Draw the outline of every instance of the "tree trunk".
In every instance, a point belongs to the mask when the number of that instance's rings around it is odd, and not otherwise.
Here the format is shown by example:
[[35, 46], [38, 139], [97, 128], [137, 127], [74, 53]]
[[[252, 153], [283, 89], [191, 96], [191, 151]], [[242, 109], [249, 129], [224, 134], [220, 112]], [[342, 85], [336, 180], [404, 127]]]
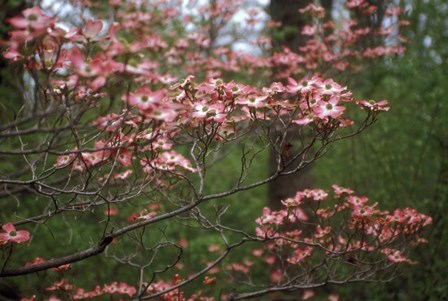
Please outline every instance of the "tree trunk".
[[[8, 40], [9, 36], [7, 31], [8, 27], [7, 23], [8, 19], [17, 15], [23, 10], [30, 6], [24, 1], [11, 1], [5, 0], [7, 1], [0, 1], [0, 40], [4, 40], [4, 41]], [[1, 72], [8, 67], [6, 61], [1, 54], [0, 57], [0, 86], [5, 79], [4, 76], [4, 72]]]
[[[272, 34], [272, 40], [274, 51], [280, 47], [280, 45], [285, 45], [293, 51], [298, 51], [299, 47], [303, 46], [306, 42], [306, 37], [300, 34], [302, 27], [308, 23], [303, 14], [299, 14], [298, 10], [305, 7], [314, 1], [310, 0], [271, 0], [269, 8], [272, 21], [277, 22], [281, 22], [280, 30], [283, 34]], [[297, 173], [289, 176], [281, 177], [270, 183], [268, 190], [269, 203], [269, 207], [275, 210], [281, 207], [280, 201], [286, 198], [293, 196], [299, 190], [310, 188], [313, 184], [313, 180], [311, 176], [312, 165], [309, 166]], [[298, 126], [290, 131], [287, 141], [292, 141], [291, 145], [291, 154], [294, 150], [294, 139], [305, 138], [303, 137], [297, 137], [300, 135]], [[270, 161], [269, 166], [271, 174], [277, 170], [276, 153], [273, 149], [270, 153]], [[330, 20], [333, 0], [322, 0], [321, 4], [326, 10], [326, 18]], [[275, 81], [276, 75], [274, 70], [273, 78]], [[275, 136], [272, 140], [275, 141]]]

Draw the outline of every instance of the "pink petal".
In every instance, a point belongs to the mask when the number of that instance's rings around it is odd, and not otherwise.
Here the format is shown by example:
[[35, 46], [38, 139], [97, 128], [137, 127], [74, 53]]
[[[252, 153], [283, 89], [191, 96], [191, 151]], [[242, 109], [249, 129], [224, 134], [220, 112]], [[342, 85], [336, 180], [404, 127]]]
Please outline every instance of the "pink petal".
[[8, 223], [4, 225], [3, 224], [2, 228], [4, 231], [9, 233], [10, 232], [15, 231], [15, 228], [13, 224], [12, 223]]
[[87, 20], [85, 31], [85, 36], [89, 38], [91, 38], [99, 34], [102, 28], [103, 28], [103, 24], [101, 20], [94, 20], [91, 19]]
[[13, 242], [19, 243], [28, 241], [30, 239], [30, 235], [28, 231], [24, 230], [21, 230], [17, 231], [16, 235], [13, 239], [9, 239]]

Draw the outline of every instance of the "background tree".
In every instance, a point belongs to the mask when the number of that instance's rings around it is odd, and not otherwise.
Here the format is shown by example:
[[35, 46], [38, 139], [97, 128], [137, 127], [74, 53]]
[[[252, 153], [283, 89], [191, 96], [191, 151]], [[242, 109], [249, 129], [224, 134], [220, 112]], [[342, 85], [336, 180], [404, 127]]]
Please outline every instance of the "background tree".
[[[274, 51], [280, 51], [282, 47], [287, 47], [294, 52], [299, 53], [299, 48], [304, 46], [308, 40], [308, 36], [302, 34], [301, 31], [306, 25], [309, 25], [309, 16], [298, 11], [315, 2], [311, 1], [284, 1], [270, 1], [269, 10], [271, 22], [280, 24], [273, 28], [271, 35], [273, 48]], [[297, 190], [313, 187], [313, 183], [310, 171], [311, 165], [299, 173], [277, 179], [269, 184], [269, 206], [272, 208], [281, 208], [280, 201], [286, 198], [293, 196]], [[294, 147], [294, 139], [306, 139], [306, 137], [294, 137], [299, 135], [299, 127], [289, 134], [288, 141], [285, 152], [289, 152], [290, 148]], [[331, 20], [331, 15], [333, 0], [326, 0], [321, 3], [324, 10], [325, 17], [325, 21]], [[271, 170], [275, 170], [276, 166], [276, 160], [275, 151], [270, 152], [270, 166]], [[276, 70], [274, 69], [273, 79], [277, 79]]]
[[[442, 212], [446, 212], [447, 186], [445, 182], [446, 162], [445, 128], [447, 127], [447, 108], [443, 95], [447, 94], [445, 86], [447, 54], [446, 50], [447, 32], [447, 8], [444, 3], [437, 1], [426, 2], [417, 0], [403, 2], [409, 14], [410, 24], [404, 33], [409, 42], [406, 53], [392, 60], [387, 58], [382, 64], [375, 64], [359, 75], [353, 84], [360, 95], [384, 95], [391, 100], [393, 108], [387, 118], [382, 119], [378, 126], [349, 142], [336, 146], [329, 155], [318, 162], [314, 174], [319, 185], [327, 184], [337, 176], [340, 182], [366, 193], [375, 187], [374, 198], [383, 199], [392, 207], [402, 202], [397, 200], [397, 196], [405, 196], [406, 202], [418, 208], [427, 208], [434, 218], [435, 227], [431, 231], [429, 239], [436, 242], [414, 252], [420, 268], [408, 268], [404, 273], [407, 277], [382, 286], [375, 285], [366, 290], [351, 286], [344, 292], [345, 296], [356, 296], [360, 300], [366, 299], [373, 300], [441, 300], [447, 298], [446, 263], [443, 251], [446, 247], [446, 218]], [[336, 162], [349, 162], [350, 168], [343, 172], [342, 166]], [[418, 122], [411, 121], [417, 111]], [[377, 168], [371, 168], [372, 161], [377, 163]], [[340, 156], [346, 157], [342, 161]]]

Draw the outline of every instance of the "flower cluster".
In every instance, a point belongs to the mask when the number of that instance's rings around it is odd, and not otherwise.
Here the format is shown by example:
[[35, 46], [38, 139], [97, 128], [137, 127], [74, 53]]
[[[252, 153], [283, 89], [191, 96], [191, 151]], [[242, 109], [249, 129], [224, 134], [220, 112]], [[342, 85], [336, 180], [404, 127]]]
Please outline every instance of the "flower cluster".
[[[263, 215], [255, 221], [259, 226], [256, 230], [257, 235], [266, 241], [268, 252], [266, 259], [279, 252], [283, 254], [289, 248], [290, 256], [286, 258], [286, 262], [292, 265], [297, 265], [307, 258], [316, 259], [323, 255], [333, 259], [337, 258], [341, 259], [350, 254], [350, 263], [365, 264], [371, 260], [387, 261], [394, 263], [406, 262], [414, 263], [403, 254], [403, 250], [409, 245], [415, 246], [426, 241], [419, 236], [423, 228], [432, 223], [431, 218], [411, 208], [398, 209], [393, 212], [377, 210], [378, 203], [368, 204], [368, 198], [363, 196], [356, 196], [351, 189], [333, 185], [334, 201], [329, 200], [329, 192], [319, 189], [309, 189], [299, 192], [292, 198], [282, 201], [284, 209], [277, 211], [272, 211], [267, 208], [263, 209]], [[381, 260], [377, 256], [383, 256]]]
[[[105, 23], [97, 19], [87, 19], [83, 25], [66, 30], [57, 26], [57, 19], [46, 15], [38, 6], [23, 11], [22, 15], [8, 20], [13, 27], [4, 57], [10, 60], [23, 62], [26, 68], [43, 71], [50, 76], [47, 86], [63, 104], [69, 98], [95, 106], [106, 94], [101, 91], [120, 77], [130, 77], [139, 85], [134, 89], [128, 89], [120, 96], [126, 107], [121, 114], [111, 113], [97, 118], [95, 125], [110, 136], [98, 139], [88, 152], [78, 146], [57, 157], [55, 167], [60, 168], [70, 166], [71, 170], [83, 173], [97, 166], [115, 162], [124, 167], [139, 163], [144, 173], [151, 174], [155, 171], [172, 172], [178, 170], [195, 171], [197, 167], [171, 147], [171, 139], [178, 133], [186, 130], [190, 132], [201, 130], [203, 134], [212, 134], [215, 140], [227, 141], [247, 125], [247, 120], [266, 121], [288, 116], [291, 122], [304, 126], [313, 124], [333, 128], [352, 125], [352, 121], [343, 116], [347, 102], [353, 101], [350, 90], [331, 80], [315, 76], [303, 79], [289, 77], [287, 86], [277, 82], [261, 89], [248, 85], [232, 82], [225, 82], [217, 76], [224, 70], [240, 73], [242, 65], [247, 71], [284, 65], [294, 66], [288, 71], [282, 67], [283, 77], [298, 74], [297, 70], [308, 69], [314, 70], [313, 62], [323, 57], [340, 65], [344, 64], [335, 53], [320, 54], [314, 59], [306, 56], [318, 54], [312, 47], [322, 48], [311, 38], [302, 55], [296, 54], [285, 48], [270, 58], [250, 57], [223, 47], [214, 50], [211, 56], [205, 59], [200, 50], [210, 44], [201, 28], [175, 41], [171, 41], [156, 30], [140, 31], [148, 20], [165, 24], [164, 16], [173, 16], [180, 12], [175, 9], [163, 5], [151, 11], [116, 15], [121, 24], [114, 23], [105, 28]], [[205, 66], [212, 69], [203, 83], [196, 83], [194, 74], [180, 81], [178, 75], [168, 74], [159, 62], [166, 59], [169, 65], [178, 65], [185, 57], [189, 58], [183, 71], [195, 74]], [[376, 113], [388, 110], [387, 101], [375, 102], [361, 100], [355, 103], [363, 108]], [[319, 20], [323, 18], [323, 9], [313, 4], [301, 9], [300, 13], [309, 13]], [[238, 10], [235, 3], [219, 4], [225, 14], [219, 16], [227, 20]], [[132, 170], [120, 169], [112, 177], [117, 180], [123, 180], [131, 176]], [[136, 41], [128, 41], [120, 37], [119, 32], [132, 32], [136, 37]], [[205, 14], [215, 15], [217, 7], [201, 7]], [[315, 36], [317, 28], [306, 27], [304, 34]], [[132, 7], [118, 1], [114, 6], [133, 11]], [[361, 2], [348, 4], [350, 9], [357, 9], [365, 4]], [[328, 41], [338, 41], [342, 38], [329, 35]], [[348, 52], [340, 50], [340, 56], [349, 56]], [[148, 58], [161, 55], [160, 60]], [[366, 33], [357, 29], [359, 36]], [[357, 39], [351, 37], [352, 44]]]
[[[175, 151], [171, 140], [180, 131], [213, 136], [215, 140], [224, 142], [232, 140], [234, 134], [261, 121], [268, 123], [280, 117], [303, 126], [316, 126], [333, 131], [339, 127], [350, 126], [353, 122], [343, 116], [347, 103], [353, 102], [352, 94], [348, 89], [330, 79], [323, 79], [317, 76], [297, 81], [291, 77], [286, 86], [279, 82], [274, 82], [267, 88], [259, 89], [253, 86], [224, 81], [218, 78], [214, 78], [202, 83], [196, 83], [194, 76], [189, 76], [168, 90], [163, 88], [153, 91], [147, 87], [140, 87], [134, 92], [128, 92], [121, 97], [128, 108], [121, 114], [109, 114], [98, 118], [95, 122], [96, 126], [105, 130], [109, 137], [97, 141], [91, 152], [72, 150], [58, 157], [55, 164], [58, 169], [71, 165], [71, 170], [84, 172], [90, 168], [114, 161], [125, 168], [139, 161], [143, 171], [151, 175], [154, 171], [173, 172], [178, 169], [194, 172], [196, 169], [187, 158]], [[130, 170], [123, 170], [114, 175], [114, 179], [125, 179], [132, 174]], [[364, 100], [357, 103], [362, 108], [366, 107]], [[375, 106], [372, 111], [382, 111]], [[147, 130], [140, 131], [143, 124]], [[378, 105], [384, 104], [383, 100]]]
[[[102, 286], [97, 285], [93, 290], [86, 291], [85, 289], [80, 288], [76, 288], [75, 285], [71, 284], [65, 279], [60, 280], [55, 282], [50, 286], [46, 288], [47, 291], [58, 292], [63, 295], [69, 296], [70, 300], [82, 300], [100, 297], [101, 296], [109, 295], [111, 299], [113, 295], [124, 295], [130, 298], [134, 296], [137, 292], [136, 288], [124, 282], [114, 282], [110, 284], [105, 284]], [[47, 301], [57, 301], [62, 300], [53, 295]], [[34, 295], [30, 298], [25, 298], [21, 301], [33, 301], [37, 299]]]

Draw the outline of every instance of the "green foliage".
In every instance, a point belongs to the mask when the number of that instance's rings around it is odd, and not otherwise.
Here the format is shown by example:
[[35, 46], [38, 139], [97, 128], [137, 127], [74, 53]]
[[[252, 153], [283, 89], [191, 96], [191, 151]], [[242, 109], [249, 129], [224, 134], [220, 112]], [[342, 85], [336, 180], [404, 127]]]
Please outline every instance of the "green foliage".
[[448, 209], [448, 145], [447, 141], [448, 115], [448, 104], [446, 100], [448, 71], [446, 67], [447, 59], [447, 27], [448, 7], [444, 1], [412, 1], [412, 11], [410, 17], [412, 24], [407, 33], [412, 42], [404, 56], [371, 67], [355, 81], [358, 86], [354, 94], [359, 97], [365, 96], [388, 99], [391, 103], [391, 111], [381, 116], [377, 124], [362, 135], [337, 145], [321, 160], [317, 162], [314, 171], [316, 185], [324, 186], [333, 183], [352, 187], [357, 191], [367, 194], [390, 208], [397, 207], [413, 207], [432, 216], [434, 220], [431, 232], [426, 235], [430, 243], [419, 248], [411, 257], [420, 263], [415, 266], [410, 266], [403, 271], [403, 276], [389, 284], [357, 287], [351, 286], [343, 290], [342, 296], [357, 300], [443, 300], [448, 298], [448, 261], [444, 254], [448, 247], [447, 234], [448, 217], [445, 213]]

